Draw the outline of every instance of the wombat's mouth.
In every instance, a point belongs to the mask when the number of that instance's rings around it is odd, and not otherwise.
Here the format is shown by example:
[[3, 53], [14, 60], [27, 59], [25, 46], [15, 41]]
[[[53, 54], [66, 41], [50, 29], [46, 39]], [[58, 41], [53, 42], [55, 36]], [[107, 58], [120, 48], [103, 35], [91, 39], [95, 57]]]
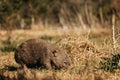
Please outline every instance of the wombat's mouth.
[[63, 69], [61, 68], [66, 69], [70, 66], [70, 62], [65, 61], [60, 64], [56, 63], [52, 61], [51, 60], [51, 65], [53, 69], [58, 70]]
[[51, 61], [51, 65], [53, 69], [58, 70], [59, 70], [64, 67], [63, 65], [59, 65], [54, 63], [54, 62]]

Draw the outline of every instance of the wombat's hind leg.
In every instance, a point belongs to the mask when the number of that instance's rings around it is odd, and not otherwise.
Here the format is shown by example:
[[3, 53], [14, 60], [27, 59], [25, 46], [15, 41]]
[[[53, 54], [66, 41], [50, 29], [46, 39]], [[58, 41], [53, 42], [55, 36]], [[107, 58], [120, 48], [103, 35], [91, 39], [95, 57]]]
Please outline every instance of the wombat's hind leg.
[[22, 65], [18, 68], [23, 69], [27, 67], [25, 64], [24, 64], [19, 64]]

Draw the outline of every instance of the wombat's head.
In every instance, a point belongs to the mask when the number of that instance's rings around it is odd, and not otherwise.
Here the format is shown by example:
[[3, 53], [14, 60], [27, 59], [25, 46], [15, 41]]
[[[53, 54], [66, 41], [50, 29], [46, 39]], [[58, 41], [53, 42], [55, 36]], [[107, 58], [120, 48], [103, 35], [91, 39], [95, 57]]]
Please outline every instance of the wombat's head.
[[56, 68], [54, 69], [58, 69], [65, 68], [65, 69], [69, 67], [71, 63], [71, 62], [70, 58], [65, 50], [57, 48], [58, 49], [54, 49], [52, 52], [52, 61], [51, 59], [52, 63], [52, 65]]

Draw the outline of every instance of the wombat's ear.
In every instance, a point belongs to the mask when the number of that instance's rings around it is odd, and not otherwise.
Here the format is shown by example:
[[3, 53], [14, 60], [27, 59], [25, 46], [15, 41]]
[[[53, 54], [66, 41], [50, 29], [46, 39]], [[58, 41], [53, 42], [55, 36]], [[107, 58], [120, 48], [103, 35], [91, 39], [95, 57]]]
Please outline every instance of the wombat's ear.
[[54, 50], [52, 52], [55, 57], [57, 56], [57, 52], [58, 51]]

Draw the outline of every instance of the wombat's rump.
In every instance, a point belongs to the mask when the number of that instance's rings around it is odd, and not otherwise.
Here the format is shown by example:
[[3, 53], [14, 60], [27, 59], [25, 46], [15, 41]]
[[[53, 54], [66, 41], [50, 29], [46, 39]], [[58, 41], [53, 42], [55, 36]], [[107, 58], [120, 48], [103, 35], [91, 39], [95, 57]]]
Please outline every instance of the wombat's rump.
[[65, 50], [60, 48], [56, 45], [52, 44], [40, 39], [31, 39], [29, 40], [28, 40], [21, 44], [15, 51], [15, 55], [14, 57], [16, 62], [20, 64], [22, 65], [20, 66], [26, 65], [28, 67], [41, 67], [47, 69], [55, 69], [68, 68], [70, 65], [71, 60], [70, 59], [68, 55]]

